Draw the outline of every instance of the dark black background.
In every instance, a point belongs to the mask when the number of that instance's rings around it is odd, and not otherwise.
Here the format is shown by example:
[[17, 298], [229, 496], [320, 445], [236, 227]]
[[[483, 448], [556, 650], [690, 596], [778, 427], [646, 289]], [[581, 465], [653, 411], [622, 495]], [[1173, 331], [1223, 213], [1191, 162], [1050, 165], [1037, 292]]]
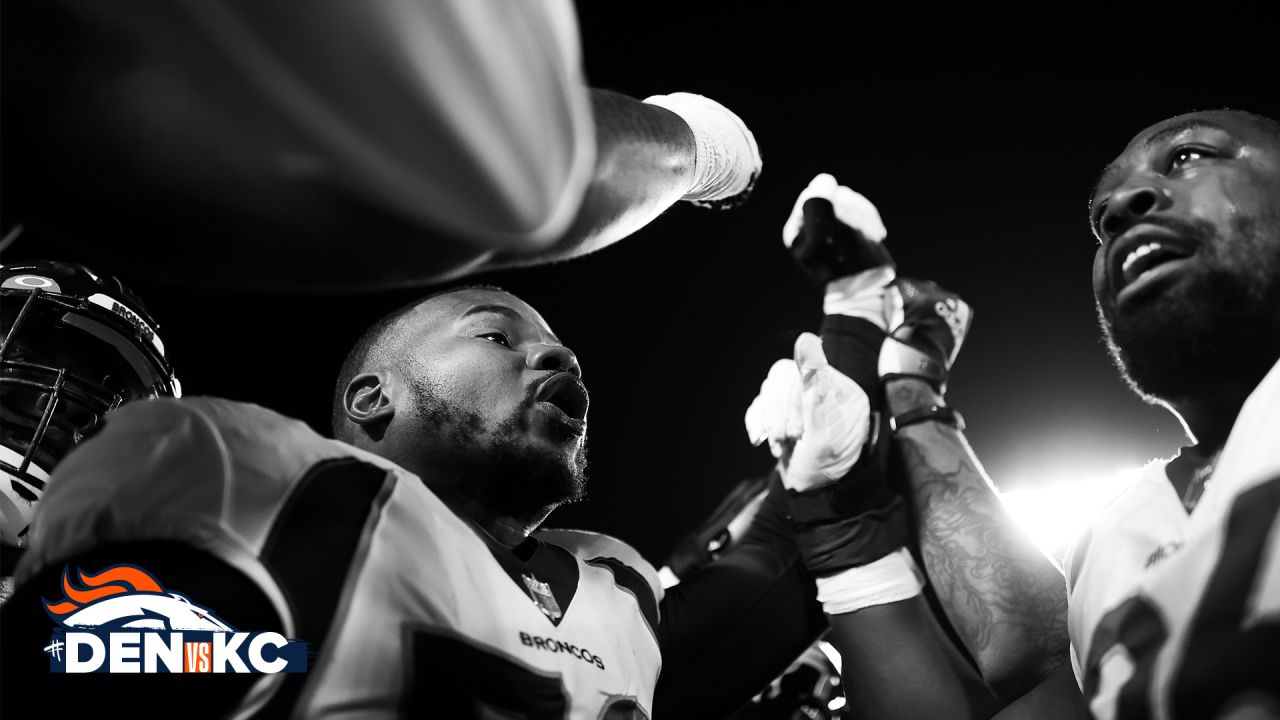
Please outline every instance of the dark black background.
[[[1138, 130], [1172, 113], [1229, 105], [1277, 116], [1273, 61], [1265, 61], [1240, 37], [1206, 42], [1192, 33], [1094, 32], [1075, 41], [1055, 37], [1049, 23], [1012, 30], [921, 32], [862, 21], [827, 4], [721, 4], [691, 13], [687, 4], [579, 3], [585, 67], [590, 83], [636, 96], [677, 91], [701, 92], [737, 111], [757, 135], [766, 167], [748, 206], [716, 213], [681, 204], [614, 248], [569, 263], [475, 278], [504, 285], [535, 305], [580, 358], [591, 395], [591, 498], [555, 513], [551, 522], [615, 533], [657, 561], [741, 478], [767, 470], [768, 451], [748, 446], [741, 417], [773, 359], [789, 354], [796, 333], [816, 327], [820, 295], [791, 263], [779, 236], [795, 197], [815, 173], [826, 170], [876, 203], [889, 231], [888, 244], [905, 274], [933, 279], [961, 293], [976, 309], [975, 323], [952, 377], [950, 400], [970, 422], [968, 436], [996, 480], [1006, 487], [1029, 487], [1068, 470], [1091, 473], [1132, 466], [1175, 450], [1184, 438], [1172, 415], [1144, 405], [1124, 388], [1099, 341], [1089, 281], [1094, 242], [1087, 229], [1086, 203], [1093, 178]], [[191, 290], [131, 274], [127, 257], [111, 270], [131, 281], [155, 315], [188, 394], [213, 394], [257, 402], [303, 419], [325, 432], [332, 381], [347, 347], [372, 319], [420, 294], [418, 290], [342, 296], [292, 296]], [[14, 260], [58, 249], [21, 240], [5, 254]]]

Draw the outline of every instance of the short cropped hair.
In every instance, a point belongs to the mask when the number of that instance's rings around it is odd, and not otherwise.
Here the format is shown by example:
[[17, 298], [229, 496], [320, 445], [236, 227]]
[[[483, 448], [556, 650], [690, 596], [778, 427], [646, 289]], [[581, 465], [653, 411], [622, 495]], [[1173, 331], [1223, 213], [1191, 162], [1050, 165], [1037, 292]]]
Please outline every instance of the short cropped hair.
[[406, 328], [404, 320], [423, 304], [442, 295], [469, 290], [488, 290], [506, 292], [503, 288], [488, 284], [468, 284], [440, 289], [404, 305], [381, 317], [362, 333], [347, 354], [339, 371], [334, 389], [331, 408], [331, 425], [334, 437], [339, 440], [348, 441], [345, 418], [344, 397], [345, 391], [351, 380], [372, 365], [384, 363], [391, 348], [395, 345], [394, 340], [402, 336]]

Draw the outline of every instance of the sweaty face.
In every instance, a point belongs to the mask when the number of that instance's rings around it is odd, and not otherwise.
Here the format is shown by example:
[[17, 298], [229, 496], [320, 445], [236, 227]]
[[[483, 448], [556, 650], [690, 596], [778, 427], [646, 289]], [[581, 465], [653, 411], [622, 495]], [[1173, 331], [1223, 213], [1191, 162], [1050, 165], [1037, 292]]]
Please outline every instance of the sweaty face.
[[1157, 124], [1139, 134], [1101, 176], [1091, 204], [1091, 222], [1100, 244], [1094, 261], [1093, 284], [1102, 327], [1114, 357], [1133, 387], [1146, 397], [1176, 404], [1212, 393], [1226, 379], [1258, 382], [1280, 355], [1280, 142], [1241, 112], [1221, 111], [1182, 115]]
[[403, 371], [413, 400], [406, 416], [433, 466], [450, 469], [455, 489], [500, 514], [521, 515], [581, 498], [585, 485], [587, 395], [577, 360], [533, 309], [511, 294], [490, 290], [465, 290], [436, 297], [418, 310], [415, 329], [409, 333], [402, 354], [406, 359]]

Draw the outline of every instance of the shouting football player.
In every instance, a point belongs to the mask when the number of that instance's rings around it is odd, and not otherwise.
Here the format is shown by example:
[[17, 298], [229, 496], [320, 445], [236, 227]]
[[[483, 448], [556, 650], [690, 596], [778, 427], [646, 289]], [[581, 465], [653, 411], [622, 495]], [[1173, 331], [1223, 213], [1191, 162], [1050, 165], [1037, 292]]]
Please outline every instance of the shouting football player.
[[[724, 717], [777, 677], [827, 627], [806, 571], [839, 572], [893, 550], [903, 516], [813, 507], [800, 518], [777, 483], [742, 538], [724, 555], [665, 594], [652, 567], [622, 542], [593, 533], [537, 530], [553, 509], [582, 496], [589, 401], [578, 359], [531, 306], [501, 289], [470, 286], [439, 292], [385, 317], [362, 335], [343, 365], [333, 402], [334, 440], [259, 406], [209, 398], [150, 402], [126, 406], [58, 470], [33, 525], [31, 549], [19, 570], [19, 587], [4, 616], [6, 676], [64, 688], [37, 651], [49, 637], [39, 599], [75, 591], [65, 573], [132, 563], [244, 631], [274, 630], [309, 643], [313, 663], [306, 674], [208, 678], [104, 677], [157, 698], [204, 689], [208, 697], [189, 712], [224, 714], [479, 717], [507, 714], [553, 717]], [[944, 641], [915, 592], [868, 598], [856, 577], [834, 594], [861, 608], [841, 620], [847, 637], [863, 636], [859, 693], [852, 700], [884, 717], [974, 716], [986, 689]], [[865, 475], [854, 446], [836, 464]]]

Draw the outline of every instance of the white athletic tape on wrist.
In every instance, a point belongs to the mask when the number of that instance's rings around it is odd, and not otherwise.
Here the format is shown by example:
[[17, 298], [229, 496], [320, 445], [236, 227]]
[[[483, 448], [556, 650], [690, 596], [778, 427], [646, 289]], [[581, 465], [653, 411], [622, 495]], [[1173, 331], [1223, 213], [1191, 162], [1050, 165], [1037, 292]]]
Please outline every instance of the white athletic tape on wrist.
[[701, 201], [731, 198], [749, 188], [753, 175], [759, 173], [763, 165], [755, 137], [738, 116], [718, 102], [697, 94], [681, 92], [647, 97], [643, 102], [662, 107], [680, 116], [692, 131], [695, 141], [695, 157], [693, 182], [682, 200]]
[[883, 343], [878, 361], [878, 373], [881, 378], [892, 375], [904, 375], [922, 378], [934, 383], [940, 383], [947, 377], [947, 367], [936, 357], [905, 344], [889, 336]]
[[907, 548], [900, 548], [886, 556], [866, 565], [846, 570], [829, 577], [816, 579], [817, 598], [823, 605], [825, 612], [830, 615], [853, 612], [867, 607], [909, 599], [920, 594], [923, 588], [923, 576]]
[[838, 278], [827, 283], [824, 299], [824, 315], [842, 315], [864, 319], [874, 324], [882, 330], [887, 331], [888, 327], [885, 315], [885, 290], [896, 277], [895, 268], [886, 265], [870, 269], [854, 275]]

